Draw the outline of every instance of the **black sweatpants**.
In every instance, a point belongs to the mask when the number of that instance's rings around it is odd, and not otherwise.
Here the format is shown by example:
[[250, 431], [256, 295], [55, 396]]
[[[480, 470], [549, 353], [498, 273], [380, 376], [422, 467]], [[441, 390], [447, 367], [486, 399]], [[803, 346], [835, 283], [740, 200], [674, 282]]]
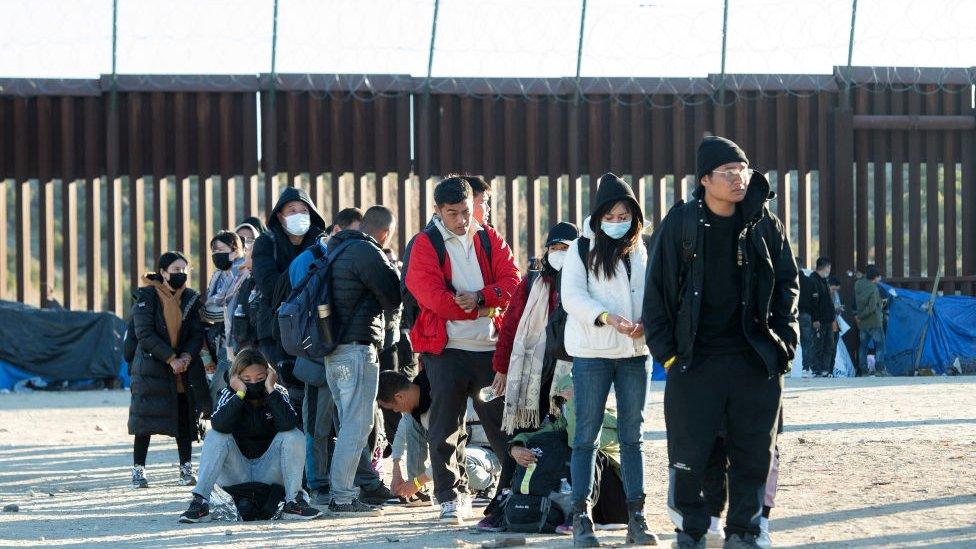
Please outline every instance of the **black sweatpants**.
[[[430, 424], [428, 428], [431, 465], [436, 498], [440, 502], [454, 501], [460, 493], [468, 494], [468, 484], [465, 468], [465, 448], [466, 438], [464, 420], [467, 407], [467, 398], [471, 398], [492, 449], [496, 456], [505, 456], [507, 452], [507, 438], [501, 427], [504, 399], [500, 398], [487, 403], [481, 402], [478, 396], [478, 391], [492, 383], [494, 376], [492, 365], [493, 352], [472, 352], [446, 348], [440, 355], [423, 354], [421, 360], [431, 386]], [[511, 481], [511, 474], [503, 470], [498, 486], [507, 486]]]
[[724, 437], [719, 435], [716, 440], [707, 462], [703, 478], [703, 493], [706, 503], [706, 509], [709, 517], [721, 517], [724, 513], [728, 496], [728, 488], [726, 476], [728, 465], [728, 460]]
[[669, 461], [669, 485], [668, 504], [677, 527], [697, 540], [707, 532], [710, 522], [709, 511], [702, 493], [707, 466], [715, 446], [716, 438], [725, 426], [726, 435], [725, 442], [729, 465], [728, 475], [729, 507], [726, 530], [727, 535], [748, 533], [758, 535], [766, 481], [770, 468], [781, 401], [783, 381], [781, 376], [770, 377], [762, 359], [752, 351], [743, 353], [695, 357], [687, 371], [673, 366], [668, 373], [664, 399]]

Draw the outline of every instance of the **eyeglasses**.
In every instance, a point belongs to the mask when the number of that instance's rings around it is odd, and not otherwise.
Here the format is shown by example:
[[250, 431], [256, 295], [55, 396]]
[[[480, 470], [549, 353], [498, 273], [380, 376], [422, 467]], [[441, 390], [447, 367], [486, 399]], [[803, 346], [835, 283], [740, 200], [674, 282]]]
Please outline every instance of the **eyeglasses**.
[[750, 180], [755, 170], [748, 168], [742, 169], [714, 170], [711, 173], [719, 174], [727, 181], [731, 183], [740, 178], [743, 182], [748, 183]]

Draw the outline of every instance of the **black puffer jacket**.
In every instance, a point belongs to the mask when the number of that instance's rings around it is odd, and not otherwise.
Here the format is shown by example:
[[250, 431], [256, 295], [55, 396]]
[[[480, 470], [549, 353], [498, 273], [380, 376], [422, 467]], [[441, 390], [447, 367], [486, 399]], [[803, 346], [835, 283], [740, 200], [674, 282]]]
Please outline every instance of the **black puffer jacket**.
[[[300, 188], [288, 187], [281, 194], [274, 208], [268, 218], [268, 231], [260, 235], [255, 241], [252, 253], [252, 275], [256, 288], [261, 295], [258, 313], [255, 322], [258, 340], [267, 340], [272, 337], [273, 310], [272, 297], [281, 286], [289, 283], [288, 269], [293, 259], [310, 246], [316, 243], [325, 229], [325, 223], [306, 191]], [[278, 219], [277, 215], [285, 204], [293, 201], [300, 201], [306, 204], [309, 210], [311, 226], [299, 245], [293, 245]]]
[[[743, 276], [743, 321], [744, 332], [750, 344], [761, 357], [771, 376], [788, 372], [788, 362], [793, 358], [799, 335], [797, 309], [799, 288], [796, 262], [783, 225], [767, 208], [766, 201], [775, 197], [764, 174], [754, 172], [744, 200], [737, 205], [745, 221], [745, 226], [739, 238], [739, 246], [744, 255]], [[690, 366], [699, 322], [704, 269], [703, 188], [699, 186], [692, 201], [671, 210], [655, 233], [648, 268], [643, 310], [646, 339], [654, 357], [662, 362], [676, 356], [675, 367], [685, 370]], [[687, 214], [697, 216], [694, 259], [686, 264], [682, 251], [684, 218]]]
[[394, 326], [387, 326], [383, 316], [392, 320], [396, 317], [401, 303], [399, 278], [396, 271], [373, 238], [357, 230], [344, 230], [333, 237], [328, 243], [331, 251], [348, 241], [352, 242], [335, 260], [332, 267], [332, 283], [333, 301], [337, 323], [345, 329], [340, 343], [371, 343], [379, 349], [383, 346], [386, 331]]
[[813, 321], [829, 323], [833, 321], [836, 314], [830, 294], [829, 286], [826, 279], [822, 278], [815, 270], [808, 276], [800, 273], [799, 312], [811, 315]]
[[184, 289], [181, 298], [183, 318], [177, 346], [171, 347], [160, 301], [154, 286], [146, 286], [138, 289], [134, 295], [135, 302], [132, 313], [134, 329], [138, 342], [134, 359], [130, 366], [131, 384], [131, 397], [128, 422], [128, 432], [132, 435], [157, 435], [178, 436], [178, 403], [176, 378], [166, 361], [174, 355], [185, 353], [194, 358], [187, 371], [181, 375], [187, 398], [191, 418], [198, 418], [200, 414], [209, 415], [212, 405], [204, 370], [199, 355], [204, 338], [200, 320], [200, 301], [198, 293], [190, 289]]
[[217, 406], [214, 411], [211, 424], [214, 430], [226, 434], [232, 434], [242, 454], [249, 459], [257, 459], [265, 453], [278, 432], [286, 432], [298, 427], [298, 415], [289, 401], [287, 390], [282, 386], [276, 385], [275, 390], [268, 394], [264, 401], [255, 405], [240, 399], [230, 388], [223, 388], [218, 396]]

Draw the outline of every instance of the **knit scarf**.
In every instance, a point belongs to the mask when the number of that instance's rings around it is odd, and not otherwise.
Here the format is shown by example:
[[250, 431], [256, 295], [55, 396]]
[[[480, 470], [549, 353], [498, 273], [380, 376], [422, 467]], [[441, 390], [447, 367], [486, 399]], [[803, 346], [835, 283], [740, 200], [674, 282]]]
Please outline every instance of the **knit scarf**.
[[172, 290], [166, 282], [156, 277], [150, 278], [147, 276], [143, 278], [147, 284], [155, 288], [161, 305], [163, 310], [163, 315], [169, 338], [169, 343], [175, 350], [179, 340], [179, 334], [181, 329], [182, 321], [181, 296], [185, 288], [181, 288], [174, 292]]
[[549, 293], [549, 284], [540, 276], [531, 288], [515, 334], [506, 383], [505, 396], [505, 404], [502, 427], [509, 435], [519, 428], [535, 428], [540, 424], [539, 405], [542, 376], [546, 347], [546, 326], [548, 321]]

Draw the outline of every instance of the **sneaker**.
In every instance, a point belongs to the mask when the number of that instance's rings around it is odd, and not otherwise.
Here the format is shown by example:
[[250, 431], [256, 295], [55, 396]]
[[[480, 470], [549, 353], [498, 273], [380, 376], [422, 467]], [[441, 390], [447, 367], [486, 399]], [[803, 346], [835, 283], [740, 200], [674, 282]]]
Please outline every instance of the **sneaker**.
[[493, 499], [491, 493], [492, 488], [483, 490], [476, 493], [472, 498], [472, 505], [475, 507], [486, 507], [490, 505]]
[[769, 533], [769, 525], [768, 518], [762, 517], [760, 520], [760, 535], [756, 538], [756, 542], [762, 549], [771, 549], [772, 545], [771, 539]]
[[353, 499], [350, 503], [344, 504], [339, 504], [333, 500], [329, 505], [329, 510], [332, 515], [343, 517], [375, 517], [383, 515], [383, 510], [374, 506], [366, 504], [357, 499]]
[[723, 547], [725, 549], [759, 549], [760, 546], [757, 544], [756, 537], [750, 534], [733, 534], [728, 536]]
[[148, 482], [145, 476], [144, 471], [144, 466], [133, 466], [132, 473], [132, 487], [138, 489], [149, 488]]
[[476, 525], [477, 530], [484, 532], [494, 532], [494, 533], [507, 531], [506, 530], [504, 513], [498, 513], [484, 517]]
[[189, 524], [198, 523], [202, 521], [207, 521], [211, 520], [208, 502], [198, 495], [194, 494], [193, 499], [190, 504], [188, 509], [179, 516], [179, 523]]
[[725, 539], [724, 529], [724, 525], [721, 518], [717, 517], [711, 517], [710, 529], [705, 533], [706, 547], [719, 549], [723, 547]]
[[810, 371], [810, 370], [803, 369], [805, 370], [802, 370], [802, 375], [801, 377], [805, 379], [807, 378], [811, 378], [813, 376], [812, 375]]
[[419, 491], [408, 499], [399, 498], [400, 500], [406, 507], [411, 508], [430, 507], [432, 504], [431, 497], [426, 491]]
[[192, 464], [188, 462], [181, 465], [180, 468], [180, 474], [178, 482], [178, 485], [183, 486], [196, 486], [197, 480], [192, 469]]
[[361, 488], [359, 500], [367, 505], [380, 506], [392, 500], [397, 502], [397, 497], [385, 485], [381, 484], [378, 488], [368, 491]]
[[450, 501], [440, 503], [441, 510], [439, 520], [442, 523], [454, 524], [458, 525], [463, 523], [464, 518], [467, 516], [464, 511], [464, 505], [460, 495], [457, 499]]
[[281, 513], [282, 520], [309, 520], [314, 519], [322, 515], [320, 510], [310, 506], [306, 501], [303, 494], [299, 493], [293, 501], [285, 503]]
[[561, 524], [555, 528], [555, 533], [561, 535], [572, 535], [573, 529], [572, 523], [565, 524]]

